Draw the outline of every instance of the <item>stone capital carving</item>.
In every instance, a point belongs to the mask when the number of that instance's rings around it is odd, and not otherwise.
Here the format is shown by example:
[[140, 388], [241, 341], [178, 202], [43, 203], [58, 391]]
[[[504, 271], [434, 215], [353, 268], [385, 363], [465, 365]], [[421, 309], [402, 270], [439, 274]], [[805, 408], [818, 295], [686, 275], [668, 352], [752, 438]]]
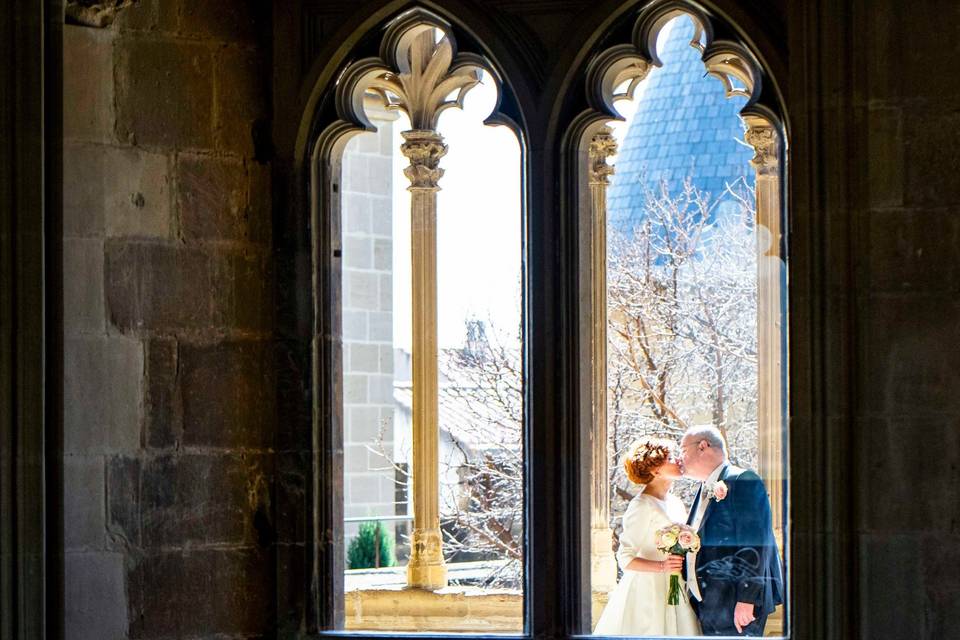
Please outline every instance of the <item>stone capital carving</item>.
[[615, 173], [615, 167], [607, 163], [607, 159], [617, 153], [617, 144], [610, 128], [605, 126], [591, 140], [588, 153], [590, 162], [589, 173], [589, 185], [609, 184], [609, 177]]
[[759, 175], [779, 175], [779, 136], [773, 127], [769, 125], [750, 125], [745, 134], [745, 140], [754, 150], [755, 154], [750, 162]]
[[404, 173], [411, 182], [409, 190], [435, 191], [439, 190], [438, 182], [444, 172], [439, 166], [439, 161], [447, 152], [448, 148], [443, 142], [443, 138], [437, 132], [426, 130], [414, 130], [401, 132], [405, 141], [401, 146], [401, 153], [410, 160], [410, 165], [404, 169]]

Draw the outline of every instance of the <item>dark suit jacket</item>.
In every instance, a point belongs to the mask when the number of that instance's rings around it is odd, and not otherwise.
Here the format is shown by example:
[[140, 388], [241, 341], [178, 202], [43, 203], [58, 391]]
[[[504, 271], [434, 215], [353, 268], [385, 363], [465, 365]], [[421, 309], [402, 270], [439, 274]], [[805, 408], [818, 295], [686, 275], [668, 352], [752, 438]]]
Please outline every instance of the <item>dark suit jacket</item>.
[[[701, 548], [696, 560], [697, 577], [703, 599], [698, 608], [698, 615], [702, 618], [716, 614], [729, 617], [737, 602], [754, 603], [757, 618], [773, 613], [776, 605], [783, 602], [783, 584], [780, 558], [772, 529], [769, 499], [762, 480], [756, 473], [726, 463], [718, 478], [727, 484], [728, 492], [723, 500], [710, 499], [698, 531], [701, 541]], [[703, 496], [700, 491], [691, 509], [688, 524], [692, 522]]]

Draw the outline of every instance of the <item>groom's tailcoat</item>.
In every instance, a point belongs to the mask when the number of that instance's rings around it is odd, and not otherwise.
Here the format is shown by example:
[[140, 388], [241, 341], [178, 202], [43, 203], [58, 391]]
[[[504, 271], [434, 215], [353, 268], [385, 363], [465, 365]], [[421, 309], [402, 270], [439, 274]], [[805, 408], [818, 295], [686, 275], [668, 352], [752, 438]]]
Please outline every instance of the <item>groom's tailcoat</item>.
[[[702, 601], [695, 605], [706, 635], [727, 635], [719, 631], [734, 629], [728, 635], [738, 635], [733, 626], [733, 612], [737, 602], [754, 603], [760, 634], [765, 619], [783, 600], [783, 583], [780, 559], [772, 529], [769, 499], [762, 481], [755, 472], [726, 464], [718, 477], [727, 485], [728, 492], [723, 500], [710, 499], [698, 529], [702, 547], [696, 557], [696, 569]], [[688, 524], [692, 524], [701, 499], [706, 499], [703, 488], [699, 493], [691, 509]]]

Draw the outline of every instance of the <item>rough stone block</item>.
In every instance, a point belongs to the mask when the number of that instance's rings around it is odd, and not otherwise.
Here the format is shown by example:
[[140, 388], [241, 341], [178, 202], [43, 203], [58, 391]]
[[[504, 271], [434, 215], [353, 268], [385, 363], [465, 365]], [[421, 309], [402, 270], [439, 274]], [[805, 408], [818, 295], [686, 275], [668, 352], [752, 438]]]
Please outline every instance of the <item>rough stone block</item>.
[[391, 342], [393, 338], [393, 314], [390, 312], [369, 312], [369, 339], [372, 341], [380, 341]]
[[118, 13], [114, 23], [115, 27], [120, 31], [159, 31], [174, 33], [177, 27], [178, 8], [177, 3], [166, 0], [140, 0]]
[[344, 270], [345, 285], [344, 290], [345, 307], [351, 309], [378, 310], [379, 299], [378, 278], [377, 273]]
[[392, 311], [393, 307], [393, 281], [391, 273], [379, 276], [379, 311]]
[[145, 461], [143, 472], [141, 512], [144, 548], [178, 547], [186, 545], [253, 544], [259, 539], [255, 524], [258, 512], [267, 513], [270, 505], [269, 490], [271, 480], [264, 456], [248, 454], [189, 454], [177, 456], [161, 456]]
[[902, 111], [898, 109], [870, 109], [867, 113], [869, 131], [867, 155], [871, 206], [876, 208], [883, 207], [894, 207], [902, 205], [903, 200], [904, 170], [904, 148], [902, 140]]
[[132, 570], [128, 580], [132, 584], [130, 602], [131, 617], [130, 640], [171, 637], [211, 637], [219, 635], [255, 636], [271, 632], [271, 615], [264, 615], [272, 608], [274, 589], [274, 568], [269, 554], [255, 549], [206, 549], [198, 550], [159, 552], [146, 557]]
[[365, 403], [367, 400], [367, 375], [343, 375], [343, 400], [344, 404], [354, 404]]
[[347, 151], [345, 154], [345, 158], [343, 166], [344, 184], [344, 191], [366, 195], [370, 190], [368, 183], [369, 175], [369, 170], [368, 165], [370, 156]]
[[126, 602], [124, 556], [119, 553], [66, 553], [64, 560], [64, 626], [67, 640], [122, 640], [127, 637], [128, 625], [128, 610], [122, 603]]
[[[269, 91], [267, 87], [268, 74], [263, 53], [258, 50], [227, 48], [220, 50], [215, 61], [215, 129], [216, 145], [219, 150], [238, 153], [252, 159], [256, 153], [254, 132], [257, 121], [266, 118]], [[189, 3], [194, 7], [198, 3]]]
[[[376, 442], [381, 433], [382, 424], [380, 418], [380, 412], [377, 406], [358, 406], [349, 408], [349, 421], [344, 438], [346, 442], [364, 444], [372, 444]], [[391, 435], [388, 431], [383, 433], [386, 438], [391, 440]]]
[[362, 372], [375, 373], [379, 371], [379, 349], [377, 345], [373, 345], [360, 343], [349, 344], [349, 372]]
[[178, 11], [178, 33], [192, 37], [250, 44], [255, 43], [258, 35], [258, 24], [269, 23], [271, 15], [270, 4], [261, 0], [217, 1], [196, 2], [195, 0], [167, 0], [171, 4], [176, 4]]
[[954, 215], [894, 210], [890, 211], [876, 211], [869, 214], [869, 281], [872, 291], [960, 291], [960, 218]]
[[101, 457], [75, 456], [66, 455], [63, 460], [64, 486], [64, 547], [65, 551], [88, 550], [103, 550], [105, 537], [105, 525], [104, 466]]
[[95, 29], [69, 25], [63, 25], [63, 134], [65, 139], [79, 139], [101, 141], [113, 140], [114, 118], [113, 31], [106, 29]]
[[[376, 474], [365, 474], [363, 475], [353, 475], [347, 478], [347, 499], [354, 503], [368, 502], [379, 499], [379, 479]], [[364, 469], [366, 468], [366, 452], [364, 448], [361, 464]]]
[[181, 344], [179, 358], [184, 428], [183, 441], [187, 446], [234, 447], [267, 447], [271, 441], [274, 410], [274, 388], [272, 376], [272, 353], [267, 343], [252, 341], [231, 341], [209, 345]]
[[152, 448], [162, 448], [174, 446], [182, 435], [182, 403], [178, 383], [178, 344], [174, 339], [152, 338], [146, 344], [145, 425], [147, 445]]
[[372, 375], [368, 377], [369, 402], [380, 404], [393, 404], [393, 375]]
[[861, 321], [864, 325], [863, 340], [863, 389], [870, 389], [871, 401], [865, 407], [866, 413], [891, 417], [919, 417], [945, 413], [960, 414], [960, 396], [954, 390], [960, 388], [960, 344], [956, 339], [960, 332], [960, 304], [952, 300], [944, 300], [942, 296], [888, 295], [872, 299], [862, 310]]
[[369, 198], [363, 194], [351, 193], [344, 193], [342, 209], [342, 225], [344, 233], [371, 233], [371, 204]]
[[255, 228], [262, 221], [251, 219], [248, 204], [248, 182], [245, 167], [240, 160], [182, 154], [177, 161], [177, 205], [180, 219], [182, 236], [187, 240], [205, 239], [222, 240], [248, 240], [252, 235], [259, 236]]
[[280, 451], [303, 451], [308, 449], [310, 445], [313, 417], [310, 399], [311, 377], [311, 351], [308, 341], [299, 342], [291, 340], [273, 342], [274, 369], [276, 380], [276, 431], [275, 448]]
[[[960, 490], [960, 431], [957, 418], [929, 416], [870, 421], [866, 426], [869, 431], [859, 434], [859, 439], [870, 454], [864, 462], [868, 466], [859, 486], [884, 486], [884, 491], [868, 491], [860, 498], [864, 506], [866, 531], [950, 533], [956, 526], [955, 507]], [[929, 446], [918, 446], [918, 442], [936, 444], [933, 455]]]
[[379, 134], [379, 123], [376, 123], [378, 130], [377, 132], [363, 132], [353, 138], [349, 144], [347, 153], [372, 154], [379, 153], [380, 145]]
[[906, 185], [904, 200], [906, 205], [950, 205], [960, 203], [960, 182], [954, 178], [960, 171], [960, 156], [954, 152], [960, 144], [960, 112], [948, 111], [944, 113], [935, 112], [913, 113], [905, 122], [905, 151]]
[[205, 251], [195, 248], [164, 245], [120, 242], [108, 242], [106, 246], [106, 297], [110, 322], [122, 330], [148, 329], [160, 331], [172, 331], [209, 328], [213, 323], [213, 301], [224, 294], [213, 285], [209, 258]]
[[367, 323], [368, 315], [366, 311], [358, 311], [344, 310], [342, 313], [342, 333], [345, 341], [354, 340], [367, 340]]
[[102, 237], [104, 230], [104, 220], [103, 183], [105, 179], [102, 158], [107, 151], [107, 147], [66, 142], [63, 147], [63, 232], [65, 237]]
[[143, 363], [143, 349], [140, 341], [120, 336], [101, 337], [67, 338], [64, 344], [64, 436], [66, 453], [122, 453], [136, 451], [140, 445]]
[[305, 543], [306, 518], [309, 511], [306, 501], [307, 478], [310, 474], [309, 454], [304, 453], [286, 453], [276, 455], [277, 494], [276, 507], [277, 538], [280, 543]]
[[248, 249], [240, 251], [232, 250], [219, 251], [212, 261], [212, 274], [214, 295], [212, 299], [214, 323], [218, 326], [257, 332], [262, 332], [269, 328], [271, 322], [272, 300], [270, 296], [270, 285], [272, 278], [269, 268], [269, 253], [265, 250]]
[[141, 463], [138, 458], [125, 456], [113, 456], [106, 461], [106, 484], [107, 530], [113, 547], [120, 551], [141, 546]]
[[955, 635], [960, 625], [960, 608], [956, 605], [960, 600], [960, 581], [956, 569], [960, 564], [960, 538], [954, 528], [954, 534], [950, 536], [928, 537], [923, 539], [923, 579], [926, 597], [924, 616], [925, 625], [931, 638], [947, 638]]
[[384, 271], [392, 271], [393, 267], [392, 240], [379, 238], [374, 241], [373, 258], [373, 268]]
[[367, 459], [366, 446], [363, 444], [349, 444], [344, 446], [343, 462], [344, 466], [344, 472], [348, 480], [348, 486], [352, 483], [354, 478], [354, 474], [367, 471]]
[[393, 346], [388, 344], [388, 345], [379, 345], [379, 371], [382, 373], [392, 374], [394, 366], [393, 357]]
[[125, 80], [117, 86], [117, 135], [120, 140], [141, 145], [175, 148], [213, 148], [213, 111], [212, 54], [209, 46], [178, 40], [148, 40], [127, 37], [117, 40], [117, 77]]
[[358, 269], [370, 269], [373, 265], [373, 258], [371, 248], [371, 241], [369, 237], [363, 236], [351, 236], [349, 235], [343, 238], [343, 264], [345, 268]]
[[[954, 106], [960, 104], [960, 81], [951, 75], [933, 72], [929, 67], [932, 60], [951, 60], [960, 55], [960, 43], [950, 38], [930, 38], [926, 34], [937, 33], [943, 24], [956, 24], [960, 17], [960, 7], [948, 0], [922, 3], [915, 6], [891, 0], [885, 0], [872, 6], [869, 21], [870, 28], [864, 32], [870, 49], [862, 54], [868, 69], [865, 76], [871, 98], [889, 101], [915, 99], [921, 96], [935, 97], [938, 103]], [[890, 52], [897, 52], [899, 61], [891, 65], [889, 58]], [[916, 42], [910, 48], [903, 47], [903, 42]]]
[[306, 545], [294, 543], [290, 544], [278, 544], [276, 550], [276, 560], [277, 594], [276, 598], [277, 614], [277, 637], [294, 637], [300, 632], [303, 615], [307, 605], [307, 590], [302, 587], [306, 582], [305, 568], [309, 565], [304, 551]]
[[[917, 586], [923, 583], [919, 572], [922, 564], [922, 549], [916, 536], [905, 535], [897, 536], [884, 534], [879, 535], [861, 535], [859, 549], [860, 571], [859, 580], [863, 590], [861, 606], [867, 607], [872, 613], [864, 618], [863, 640], [878, 638], [894, 640], [905, 640], [930, 637], [924, 627], [924, 591]], [[915, 615], [903, 615], [908, 611]]]
[[392, 174], [393, 170], [391, 158], [382, 156], [372, 156], [368, 158], [366, 169], [368, 172], [366, 186], [366, 190], [373, 194], [384, 196], [392, 196]]
[[370, 206], [371, 230], [373, 234], [387, 238], [393, 237], [393, 223], [392, 198], [371, 198]]
[[66, 235], [86, 236], [105, 234], [110, 237], [166, 238], [170, 236], [171, 216], [168, 162], [165, 155], [147, 152], [137, 148], [118, 148], [95, 145], [68, 145], [64, 149], [64, 223]]
[[68, 335], [80, 333], [103, 333], [105, 326], [104, 295], [103, 242], [94, 239], [65, 238], [63, 242], [63, 296], [64, 332]]

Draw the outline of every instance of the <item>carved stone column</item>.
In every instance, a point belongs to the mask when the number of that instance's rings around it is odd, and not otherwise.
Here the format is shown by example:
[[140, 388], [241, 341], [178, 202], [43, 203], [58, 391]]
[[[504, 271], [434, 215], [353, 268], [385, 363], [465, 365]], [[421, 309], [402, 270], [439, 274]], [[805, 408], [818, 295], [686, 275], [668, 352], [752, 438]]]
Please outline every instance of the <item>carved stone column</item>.
[[784, 483], [783, 454], [783, 419], [784, 413], [782, 389], [783, 363], [783, 347], [782, 288], [783, 262], [780, 253], [781, 229], [781, 210], [780, 147], [779, 134], [772, 125], [758, 118], [748, 119], [745, 139], [753, 148], [756, 154], [750, 162], [756, 171], [756, 204], [758, 283], [758, 414], [759, 470], [770, 495], [774, 531], [782, 541]]
[[606, 237], [607, 215], [607, 188], [614, 169], [606, 160], [617, 152], [617, 145], [610, 128], [605, 126], [592, 139], [589, 146], [589, 182], [592, 204], [591, 249], [591, 272], [592, 276], [591, 297], [592, 324], [591, 328], [592, 364], [592, 459], [591, 480], [592, 488], [591, 511], [591, 586], [594, 591], [611, 591], [616, 584], [616, 562], [612, 549], [612, 539], [609, 520], [610, 485], [608, 465], [607, 406], [607, 244]]
[[379, 67], [364, 71], [368, 77], [366, 89], [378, 97], [388, 109], [402, 110], [409, 116], [412, 129], [402, 133], [405, 141], [400, 150], [411, 162], [404, 172], [411, 183], [412, 324], [413, 443], [412, 466], [414, 526], [407, 578], [409, 587], [433, 590], [445, 587], [447, 583], [439, 519], [439, 464], [436, 231], [438, 182], [443, 173], [438, 163], [448, 150], [436, 128], [439, 115], [446, 107], [461, 106], [466, 92], [480, 81], [481, 70], [475, 56], [457, 56], [452, 41], [435, 25], [420, 23], [412, 26], [394, 39], [390, 36], [389, 68]]
[[428, 130], [412, 130], [401, 133], [405, 141], [400, 148], [411, 164], [403, 171], [411, 183], [411, 237], [413, 314], [412, 329], [413, 429], [413, 489], [414, 525], [408, 573], [408, 586], [435, 589], [446, 587], [446, 569], [442, 552], [442, 540], [439, 524], [438, 384], [436, 230], [438, 180], [444, 174], [437, 164], [447, 150], [438, 132]]

